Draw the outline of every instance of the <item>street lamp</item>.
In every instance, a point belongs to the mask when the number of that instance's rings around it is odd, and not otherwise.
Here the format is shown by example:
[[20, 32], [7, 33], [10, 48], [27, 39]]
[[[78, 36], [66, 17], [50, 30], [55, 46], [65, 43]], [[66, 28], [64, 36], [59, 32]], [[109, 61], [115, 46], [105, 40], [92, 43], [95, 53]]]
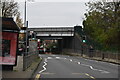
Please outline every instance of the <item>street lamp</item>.
[[27, 13], [27, 1], [32, 1], [33, 2], [35, 0], [25, 0], [25, 6], [24, 19], [24, 27], [26, 27], [26, 50], [25, 50], [27, 54], [28, 50], [28, 29], [27, 31], [28, 25], [28, 21], [26, 19], [27, 15], [26, 17]]
[[24, 19], [24, 27], [26, 28], [26, 32], [25, 39], [26, 37], [25, 41], [26, 41], [25, 45], [26, 47], [25, 51], [27, 54], [28, 50], [28, 48], [27, 50], [28, 46], [28, 30], [27, 32], [28, 25], [28, 21], [26, 19], [26, 14], [27, 10], [26, 12], [27, 9], [26, 4], [27, 6], [27, 1], [25, 0], [25, 6]]
[[[23, 71], [26, 69], [27, 65], [25, 59], [27, 57], [25, 57], [28, 51], [29, 46], [27, 45], [29, 44], [28, 41], [28, 29], [27, 31], [28, 25], [28, 21], [26, 19], [27, 5], [26, 7], [27, 3], [27, 2], [28, 1], [26, 0], [25, 0], [25, 4], [24, 8], [25, 12], [24, 13], [24, 25], [23, 29], [25, 32], [25, 52], [23, 56]], [[32, 0], [28, 0], [29, 2], [30, 1]]]
[[27, 28], [28, 26], [26, 24], [26, 0], [25, 1], [25, 6], [24, 11], [25, 9], [24, 16], [24, 25], [23, 29], [25, 33], [25, 51], [23, 55], [23, 71], [25, 71], [26, 67], [27, 67], [25, 59], [27, 57], [25, 57], [27, 53]]

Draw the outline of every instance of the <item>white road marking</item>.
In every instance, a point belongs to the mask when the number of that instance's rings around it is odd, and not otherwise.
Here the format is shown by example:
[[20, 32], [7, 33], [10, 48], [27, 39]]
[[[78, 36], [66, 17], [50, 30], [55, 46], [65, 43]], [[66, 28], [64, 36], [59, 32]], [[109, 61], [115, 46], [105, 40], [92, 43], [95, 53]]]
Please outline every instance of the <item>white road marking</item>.
[[99, 71], [102, 73], [110, 73], [110, 72], [103, 70], [101, 70], [93, 68], [93, 66], [90, 66], [90, 69], [94, 70]]
[[118, 64], [110, 63], [109, 64], [114, 66], [118, 66]]
[[[106, 64], [106, 62], [94, 60], [86, 59], [84, 60], [93, 61]], [[117, 66], [119, 66], [113, 63], [108, 63], [111, 65]]]
[[91, 66], [90, 65], [90, 69], [94, 70], [98, 70], [99, 69], [95, 69]]
[[72, 62], [72, 59], [69, 60]]
[[110, 73], [110, 72], [102, 70], [98, 70], [102, 72], [100, 73]]
[[80, 64], [80, 62], [77, 63]]
[[52, 59], [52, 57], [48, 57], [47, 59]]
[[43, 66], [43, 70], [39, 71], [39, 73], [41, 73], [46, 70], [46, 67], [45, 67], [47, 64], [47, 59], [45, 57], [45, 61]]
[[116, 64], [109, 63], [109, 64], [114, 65]]
[[[78, 63], [76, 64], [80, 64], [84, 66], [86, 66], [90, 68], [92, 70], [100, 71], [102, 73], [110, 73], [110, 72], [103, 70], [93, 68], [93, 66], [84, 64], [82, 64], [81, 63], [81, 62], [74, 61]], [[61, 59], [63, 58], [57, 57], [55, 58], [60, 59]], [[74, 60], [70, 59], [68, 59], [72, 62]], [[64, 59], [66, 59], [65, 57]], [[86, 58], [85, 60], [87, 60]], [[92, 59], [91, 61], [93, 61]]]
[[60, 57], [56, 57], [56, 59], [60, 59]]
[[[88, 67], [92, 70], [100, 71], [102, 73], [110, 73], [110, 72], [103, 70], [93, 68], [93, 66], [84, 64], [81, 64], [82, 63], [80, 62], [74, 61], [78, 63], [76, 64], [79, 64], [84, 65], [82, 66], [87, 66]], [[51, 57], [47, 57], [49, 58], [45, 58], [45, 61], [43, 66], [43, 70], [42, 70], [38, 73], [41, 73], [46, 70], [46, 67], [45, 67], [47, 64], [47, 59], [54, 59]], [[64, 58], [56, 57], [56, 59], [66, 59], [67, 61], [67, 58]], [[72, 62], [74, 60], [70, 59], [68, 59]], [[87, 60], [86, 58], [85, 60]]]
[[[93, 66], [84, 64], [81, 64], [81, 65], [89, 67], [90, 69], [96, 71], [100, 71], [102, 73], [110, 73], [110, 72], [103, 70], [93, 68]], [[79, 63], [78, 62], [78, 64], [79, 64]]]
[[56, 57], [56, 59], [64, 59], [62, 60], [66, 59], [68, 58], [66, 58]]
[[82, 64], [80, 65], [87, 66], [89, 67], [91, 65]]
[[45, 57], [45, 62], [47, 62], [47, 59]]

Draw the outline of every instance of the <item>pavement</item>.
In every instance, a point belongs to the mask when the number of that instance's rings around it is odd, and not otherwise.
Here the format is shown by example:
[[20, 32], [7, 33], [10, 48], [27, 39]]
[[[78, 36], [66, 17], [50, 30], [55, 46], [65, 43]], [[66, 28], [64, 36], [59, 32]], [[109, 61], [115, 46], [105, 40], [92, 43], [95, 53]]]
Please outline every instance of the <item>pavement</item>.
[[119, 65], [111, 63], [99, 61], [87, 59], [79, 57], [74, 56], [62, 55], [45, 54], [40, 56], [43, 58], [43, 59], [41, 63], [36, 71], [34, 75], [34, 77], [39, 79], [42, 80], [47, 79], [45, 80], [49, 79], [48, 80], [56, 79], [60, 78], [64, 80], [68, 79], [77, 80], [75, 79], [83, 80], [87, 80], [85, 79], [90, 80], [119, 80], [118, 77], [119, 79], [119, 75], [118, 68], [119, 70]]
[[24, 78], [26, 80], [31, 78], [34, 73], [36, 70], [41, 61], [41, 59], [40, 58], [33, 62], [31, 66], [27, 69], [24, 71], [23, 70], [23, 56], [18, 56], [17, 66], [14, 66], [13, 71], [3, 70], [2, 73], [2, 79], [4, 80], [9, 79], [7, 80], [12, 79], [10, 80], [15, 79], [16, 80], [16, 78], [19, 79], [23, 80]]

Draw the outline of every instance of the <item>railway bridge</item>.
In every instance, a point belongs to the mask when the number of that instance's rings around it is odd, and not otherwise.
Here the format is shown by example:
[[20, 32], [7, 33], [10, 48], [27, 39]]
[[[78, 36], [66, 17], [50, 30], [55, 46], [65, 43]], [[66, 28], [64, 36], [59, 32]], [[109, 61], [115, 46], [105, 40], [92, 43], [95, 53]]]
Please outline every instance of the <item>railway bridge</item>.
[[75, 51], [76, 46], [77, 47], [80, 48], [79, 51], [81, 48], [80, 44], [81, 46], [81, 40], [77, 38], [76, 39], [76, 35], [75, 30], [76, 26], [49, 26], [45, 27], [47, 26], [41, 26], [43, 27], [39, 26], [41, 27], [28, 28], [29, 35], [33, 35], [32, 34], [36, 35], [37, 40], [38, 39], [49, 40], [57, 40], [58, 42], [58, 44], [59, 52], [63, 52], [63, 50], [70, 50]]

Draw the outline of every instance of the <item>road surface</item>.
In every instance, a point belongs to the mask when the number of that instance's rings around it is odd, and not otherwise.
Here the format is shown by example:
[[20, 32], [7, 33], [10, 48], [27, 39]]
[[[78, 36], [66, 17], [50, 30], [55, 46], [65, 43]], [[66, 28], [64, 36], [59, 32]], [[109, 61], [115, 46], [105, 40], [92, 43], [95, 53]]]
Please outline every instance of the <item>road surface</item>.
[[103, 80], [119, 80], [116, 78], [120, 77], [118, 75], [118, 66], [119, 65], [110, 63], [99, 61], [86, 59], [84, 58], [72, 56], [62, 55], [45, 54], [44, 55], [40, 55], [43, 59], [43, 60], [37, 70], [34, 76], [35, 78], [39, 80], [43, 79], [44, 80], [46, 78], [52, 79], [53, 78], [64, 78], [66, 79], [67, 78], [75, 80], [73, 79], [85, 80], [83, 79], [94, 80], [98, 79]]

